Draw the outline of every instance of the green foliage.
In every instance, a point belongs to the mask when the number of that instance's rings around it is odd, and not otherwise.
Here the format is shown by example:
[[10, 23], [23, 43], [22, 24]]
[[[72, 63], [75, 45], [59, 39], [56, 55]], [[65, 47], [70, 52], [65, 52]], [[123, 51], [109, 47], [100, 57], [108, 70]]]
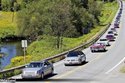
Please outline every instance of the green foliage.
[[8, 78], [11, 77], [15, 75], [21, 74], [21, 70], [15, 70], [12, 72], [5, 73], [1, 74], [0, 72], [0, 79], [5, 79], [4, 77], [5, 75], [7, 79]]
[[[103, 26], [104, 25], [110, 22], [111, 18], [112, 19], [115, 14], [116, 13], [112, 11], [117, 11], [118, 7], [118, 4], [115, 4], [118, 2], [114, 1], [116, 2], [108, 3], [104, 3], [102, 12], [100, 18], [100, 22]], [[113, 16], [110, 18], [108, 17]], [[113, 8], [113, 6], [114, 6], [114, 7]]]
[[[98, 15], [99, 17], [101, 10], [99, 5], [100, 3], [95, 2], [97, 1], [90, 2], [90, 0], [88, 4], [94, 4], [91, 6], [92, 5], [88, 5], [89, 9], [90, 10], [88, 10], [84, 8], [82, 3], [81, 0], [50, 0], [37, 0], [39, 1], [34, 1], [27, 4], [26, 3], [26, 8], [22, 9], [19, 13], [18, 11], [18, 34], [22, 36], [28, 36], [31, 41], [37, 40], [40, 35], [47, 34], [51, 35], [56, 36], [56, 45], [54, 45], [58, 48], [60, 48], [60, 44], [61, 46], [63, 43], [63, 37], [78, 37], [83, 35], [84, 34], [84, 30], [89, 28], [90, 30], [96, 23], [96, 21], [97, 19], [99, 23]], [[95, 6], [97, 7], [94, 7]]]
[[[0, 38], [3, 38], [10, 35], [16, 35], [16, 16], [15, 17], [13, 23], [12, 20], [13, 13], [11, 12], [1, 12], [0, 17]], [[14, 14], [16, 15], [16, 13]]]
[[[40, 60], [44, 58], [49, 57], [64, 51], [68, 50], [77, 46], [80, 45], [85, 42], [91, 38], [102, 29], [106, 26], [96, 26], [96, 28], [93, 28], [90, 32], [89, 34], [84, 34], [83, 36], [76, 38], [70, 38], [64, 37], [63, 40], [62, 48], [60, 49], [56, 49], [53, 45], [55, 44], [52, 42], [56, 41], [53, 39], [56, 37], [52, 36], [48, 36], [50, 35], [44, 36], [40, 36], [38, 41], [33, 42], [28, 48], [27, 50], [28, 54], [32, 55], [34, 58], [34, 60]], [[117, 2], [116, 4], [115, 2], [114, 5], [110, 5], [109, 3], [106, 4], [102, 7], [104, 8], [103, 13], [104, 15], [99, 19], [103, 19], [107, 18], [107, 16], [105, 14], [107, 11], [106, 9], [109, 7], [109, 8], [113, 8], [114, 9], [110, 11], [113, 13], [109, 15], [107, 20], [103, 21], [101, 20], [101, 24], [107, 23], [105, 24], [107, 24], [112, 21], [113, 17], [114, 17], [116, 12], [117, 12], [118, 6]], [[115, 10], [114, 8], [115, 6]]]

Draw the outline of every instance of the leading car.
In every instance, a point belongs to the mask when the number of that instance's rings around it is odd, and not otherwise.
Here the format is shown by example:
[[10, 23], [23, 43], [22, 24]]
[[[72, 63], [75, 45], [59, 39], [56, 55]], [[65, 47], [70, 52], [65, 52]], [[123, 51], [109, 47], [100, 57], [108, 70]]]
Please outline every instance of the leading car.
[[44, 76], [51, 74], [53, 74], [53, 70], [54, 70], [52, 63], [51, 63], [46, 60], [45, 60], [41, 62], [32, 62], [30, 63], [23, 69], [22, 74], [23, 75], [21, 75], [23, 79], [27, 79], [38, 78], [42, 78], [43, 80]]

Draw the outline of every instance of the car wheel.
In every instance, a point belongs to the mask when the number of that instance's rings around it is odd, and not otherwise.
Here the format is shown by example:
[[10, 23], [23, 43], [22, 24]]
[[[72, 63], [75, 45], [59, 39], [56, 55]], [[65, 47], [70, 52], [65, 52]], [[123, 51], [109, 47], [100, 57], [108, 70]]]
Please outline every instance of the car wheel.
[[52, 67], [51, 72], [50, 74], [53, 75], [54, 69]]
[[44, 79], [44, 73], [42, 73], [41, 76], [42, 79]]
[[65, 64], [63, 65], [67, 66], [69, 65]]
[[91, 50], [91, 52], [94, 52], [94, 50]]
[[104, 50], [105, 51], [106, 51], [105, 47]]

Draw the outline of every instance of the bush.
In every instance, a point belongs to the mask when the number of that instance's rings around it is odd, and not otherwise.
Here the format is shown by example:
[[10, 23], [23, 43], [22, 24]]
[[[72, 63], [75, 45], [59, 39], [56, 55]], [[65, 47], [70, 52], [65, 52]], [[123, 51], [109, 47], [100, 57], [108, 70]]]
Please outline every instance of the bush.
[[[13, 65], [15, 65], [24, 63], [24, 56], [18, 56], [16, 57], [11, 59], [12, 66]], [[26, 62], [29, 62], [32, 58], [32, 56], [28, 55], [25, 56]]]

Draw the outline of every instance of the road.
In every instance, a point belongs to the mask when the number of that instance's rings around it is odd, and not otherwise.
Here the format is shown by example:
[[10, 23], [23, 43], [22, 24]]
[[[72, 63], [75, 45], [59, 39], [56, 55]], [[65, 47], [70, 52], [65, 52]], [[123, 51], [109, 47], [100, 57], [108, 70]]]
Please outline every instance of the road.
[[[115, 41], [113, 42], [111, 42], [111, 46], [107, 47], [107, 52], [105, 52], [91, 53], [90, 48], [84, 49], [83, 51], [86, 55], [87, 59], [87, 63], [83, 64], [84, 65], [72, 66], [64, 66], [63, 60], [56, 63], [54, 65], [55, 70], [54, 71], [55, 74], [52, 76], [46, 78], [48, 79], [42, 80], [30, 80], [32, 81], [26, 80], [22, 80], [20, 75], [12, 77], [14, 78], [12, 79], [18, 79], [17, 82], [20, 83], [20, 81], [33, 83], [37, 81], [37, 82], [52, 83], [59, 83], [63, 82], [68, 83], [102, 83], [124, 83], [125, 79], [125, 75], [120, 73], [119, 70], [120, 67], [119, 67], [123, 62], [125, 59], [125, 50], [124, 52], [125, 46], [125, 38], [124, 40], [125, 34], [125, 2], [123, 2], [123, 13], [120, 21], [120, 28], [118, 30], [118, 35]], [[109, 29], [113, 27], [114, 21], [113, 21]], [[107, 32], [102, 36], [105, 37], [107, 33]]]

